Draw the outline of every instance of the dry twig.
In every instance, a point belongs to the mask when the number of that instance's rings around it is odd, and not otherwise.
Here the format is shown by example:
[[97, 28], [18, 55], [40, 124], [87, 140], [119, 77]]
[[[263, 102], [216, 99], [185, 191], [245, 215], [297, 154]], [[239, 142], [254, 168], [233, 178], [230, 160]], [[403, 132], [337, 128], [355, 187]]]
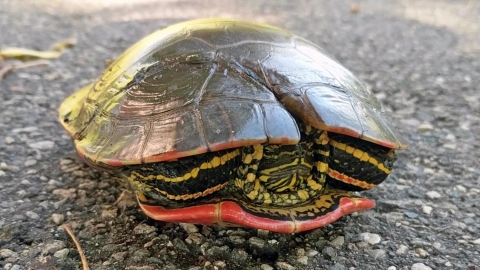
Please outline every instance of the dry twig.
[[78, 252], [80, 256], [83, 268], [83, 270], [90, 270], [88, 263], [81, 247], [79, 242], [78, 241], [71, 228], [70, 225], [66, 224], [65, 223], [62, 227], [64, 228], [71, 238], [75, 244]]

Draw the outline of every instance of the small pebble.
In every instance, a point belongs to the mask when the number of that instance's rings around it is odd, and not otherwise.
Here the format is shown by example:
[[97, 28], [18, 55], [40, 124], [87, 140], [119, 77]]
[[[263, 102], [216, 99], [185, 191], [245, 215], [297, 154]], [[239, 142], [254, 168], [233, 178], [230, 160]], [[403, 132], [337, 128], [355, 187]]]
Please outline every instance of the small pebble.
[[480, 245], [480, 238], [477, 239], [472, 241], [473, 244]]
[[27, 193], [25, 190], [20, 190], [15, 193], [20, 197], [25, 197]]
[[454, 143], [446, 143], [445, 145], [444, 143], [442, 147], [448, 149], [454, 150], [457, 149], [457, 145]]
[[401, 255], [399, 254], [404, 254], [408, 251], [408, 247], [404, 245], [400, 245], [398, 249], [396, 250], [396, 254]]
[[426, 174], [430, 174], [430, 175], [435, 173], [433, 169], [429, 168], [424, 168], [423, 172]]
[[258, 229], [257, 232], [257, 236], [263, 238], [267, 237], [270, 232], [271, 231], [260, 229]]
[[412, 265], [411, 270], [432, 270], [432, 268], [422, 263], [416, 263]]
[[305, 254], [305, 250], [302, 248], [298, 248], [296, 249], [295, 250], [295, 254], [297, 257], [302, 256], [306, 255]]
[[[356, 14], [360, 12], [361, 8], [360, 9], [360, 5], [356, 4], [350, 4], [350, 11], [352, 14]], [[380, 99], [381, 99], [381, 96], [377, 95], [377, 98]]]
[[36, 213], [32, 211], [26, 211], [25, 214], [26, 216], [32, 219], [39, 219], [39, 215]]
[[40, 150], [47, 150], [53, 148], [55, 144], [53, 141], [51, 141], [45, 140], [47, 141], [42, 141], [30, 143], [29, 146], [32, 148]]
[[8, 270], [22, 270], [22, 267], [20, 265], [16, 264], [15, 265], [11, 265], [13, 266]]
[[199, 232], [198, 228], [194, 224], [186, 223], [180, 223], [180, 225], [188, 234], [193, 233], [197, 233]]
[[122, 261], [127, 257], [128, 253], [129, 252], [117, 252], [113, 254], [112, 253], [111, 257], [118, 261]]
[[444, 265], [448, 267], [452, 267], [453, 266], [451, 262], [449, 261], [447, 261]]
[[5, 137], [4, 142], [5, 140], [5, 144], [11, 144], [15, 142], [15, 139], [11, 137], [7, 137], [9, 136]]
[[380, 235], [372, 233], [361, 233], [360, 236], [361, 240], [368, 243], [371, 245], [375, 245], [381, 242], [382, 239], [381, 239]]
[[418, 255], [423, 258], [427, 257], [429, 254], [424, 249], [420, 248], [416, 248], [415, 250]]
[[328, 259], [329, 259], [333, 258], [337, 256], [336, 252], [333, 248], [328, 246], [329, 247], [325, 247], [322, 251], [322, 254]]
[[7, 169], [10, 171], [17, 172], [21, 171], [20, 170], [20, 167], [13, 165], [9, 165]]
[[267, 241], [270, 245], [272, 245], [278, 244], [278, 241], [275, 239], [272, 239]]
[[427, 196], [432, 199], [437, 199], [442, 197], [441, 194], [436, 191], [430, 191], [426, 193]]
[[23, 181], [22, 179], [20, 183], [23, 185], [31, 185], [31, 182], [29, 180], [23, 179]]
[[422, 208], [422, 212], [428, 215], [430, 215], [433, 209], [433, 207], [427, 205], [423, 205]]
[[198, 233], [192, 233], [188, 235], [188, 236], [185, 240], [185, 242], [190, 244], [193, 243], [198, 244], [196, 245], [201, 245], [204, 241], [204, 236], [202, 234]]
[[24, 132], [29, 133], [34, 132], [32, 131], [37, 131], [38, 129], [38, 127], [33, 126], [29, 126], [27, 127], [19, 128], [15, 128], [11, 130], [15, 134]]
[[0, 171], [0, 177], [7, 175], [6, 174], [6, 172], [1, 170]]
[[64, 159], [66, 158], [60, 160], [60, 165], [68, 165], [72, 163], [73, 161], [70, 159]]
[[76, 197], [76, 190], [72, 188], [70, 189], [56, 189], [52, 191], [52, 194], [56, 196], [60, 197], [63, 199], [75, 199]]
[[314, 249], [307, 251], [306, 254], [308, 257], [313, 257], [319, 254], [320, 253], [316, 250], [312, 250]]
[[391, 266], [386, 269], [388, 270], [394, 270], [398, 269], [394, 266]]
[[62, 249], [54, 253], [53, 256], [57, 258], [62, 260], [66, 258], [67, 257], [69, 253], [69, 249], [67, 248], [63, 249]]
[[299, 256], [297, 259], [298, 262], [303, 265], [307, 265], [308, 263], [308, 257], [306, 256]]
[[56, 225], [60, 225], [63, 224], [64, 220], [65, 220], [65, 216], [62, 214], [54, 214], [56, 213], [52, 214], [52, 220]]
[[17, 253], [9, 249], [0, 249], [0, 259], [3, 259], [13, 257], [17, 257], [18, 255]]
[[157, 231], [157, 229], [156, 227], [147, 225], [142, 223], [143, 224], [140, 224], [135, 227], [134, 226], [133, 232], [136, 234], [142, 235], [146, 235]]
[[27, 167], [32, 166], [36, 164], [37, 164], [37, 160], [31, 159], [26, 161], [25, 160], [24, 165]]
[[372, 250], [365, 250], [367, 254], [374, 258], [375, 259], [377, 259], [382, 258], [386, 256], [386, 251], [381, 249], [376, 249]]
[[294, 270], [297, 269], [293, 266], [285, 262], [279, 261], [276, 264], [276, 265], [278, 269], [287, 270]]
[[[48, 185], [55, 186], [62, 186], [63, 184], [63, 183], [53, 179], [49, 179], [51, 180], [48, 180]], [[68, 192], [69, 191], [77, 192], [76, 191], [75, 189], [70, 189], [68, 190], [64, 190]]]
[[118, 209], [116, 208], [109, 208], [107, 209], [102, 209], [101, 216], [103, 218], [107, 220], [111, 220], [118, 216], [117, 215], [119, 214], [117, 213]]
[[208, 226], [202, 226], [201, 230], [201, 234], [207, 237], [211, 234], [212, 230], [212, 227]]
[[465, 193], [467, 192], [467, 188], [461, 185], [456, 185], [455, 188], [457, 191]]
[[432, 124], [428, 123], [423, 123], [421, 124], [417, 127], [417, 129], [418, 131], [423, 132], [432, 131], [434, 128]]
[[8, 165], [4, 162], [0, 162], [0, 170], [7, 170], [8, 169]]
[[361, 241], [356, 243], [355, 242], [355, 246], [359, 249], [364, 249], [370, 246], [369, 245], [369, 244], [365, 242]]
[[230, 235], [228, 238], [232, 244], [238, 247], [244, 246], [242, 245], [247, 241], [242, 236], [234, 235]]
[[338, 237], [331, 241], [330, 244], [333, 248], [334, 247], [338, 249], [342, 247], [344, 243], [344, 236], [338, 236]]
[[409, 211], [405, 211], [404, 213], [406, 217], [407, 216], [409, 218], [414, 219], [418, 218], [418, 214], [414, 212]]
[[65, 242], [58, 240], [54, 240], [53, 242], [49, 243], [46, 244], [42, 251], [42, 254], [46, 255], [53, 254], [58, 251], [65, 248], [66, 246]]
[[264, 248], [266, 243], [265, 242], [264, 240], [257, 237], [252, 237], [248, 239], [248, 243], [251, 247], [255, 249], [260, 250]]
[[259, 267], [263, 270], [274, 270], [274, 268], [267, 264], [263, 264]]
[[212, 263], [214, 264], [212, 265], [222, 268], [226, 268], [226, 264], [225, 261], [216, 261]]

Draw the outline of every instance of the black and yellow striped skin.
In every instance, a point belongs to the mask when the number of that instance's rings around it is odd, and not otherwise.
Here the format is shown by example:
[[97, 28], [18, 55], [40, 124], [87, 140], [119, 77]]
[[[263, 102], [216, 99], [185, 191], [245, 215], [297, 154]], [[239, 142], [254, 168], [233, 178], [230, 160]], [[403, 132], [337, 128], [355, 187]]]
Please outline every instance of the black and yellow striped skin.
[[358, 191], [370, 189], [383, 182], [392, 171], [394, 163], [397, 157], [394, 150], [382, 147], [369, 142], [357, 139], [352, 139], [344, 135], [331, 134], [329, 143], [331, 151], [330, 153], [332, 157], [330, 160], [328, 173], [330, 181], [329, 182], [332, 187], [353, 191]]
[[[144, 204], [159, 205], [168, 209], [175, 209], [197, 205], [214, 203], [224, 201], [235, 201], [245, 211], [255, 215], [281, 220], [290, 219], [293, 212], [297, 219], [311, 219], [334, 210], [338, 207], [341, 198], [354, 196], [345, 191], [365, 190], [373, 187], [384, 181], [391, 171], [396, 157], [393, 150], [368, 142], [343, 135], [332, 134], [307, 126], [300, 125], [303, 136], [297, 145], [283, 145], [261, 144], [225, 150], [187, 157], [171, 161], [131, 166], [126, 166], [121, 170], [133, 188], [143, 195], [138, 199]], [[331, 192], [337, 189], [342, 192]]]

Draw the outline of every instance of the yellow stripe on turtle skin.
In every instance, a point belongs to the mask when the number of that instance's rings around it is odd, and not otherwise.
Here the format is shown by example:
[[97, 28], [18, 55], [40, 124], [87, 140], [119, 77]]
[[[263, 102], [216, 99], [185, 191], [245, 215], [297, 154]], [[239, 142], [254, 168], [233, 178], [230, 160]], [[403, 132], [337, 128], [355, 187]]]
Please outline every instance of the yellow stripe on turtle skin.
[[363, 162], [367, 162], [375, 166], [380, 170], [386, 174], [390, 174], [391, 170], [387, 169], [384, 165], [383, 163], [379, 163], [375, 158], [370, 156], [368, 153], [361, 150], [357, 148], [352, 147], [344, 143], [341, 143], [334, 140], [330, 140], [330, 145], [331, 145], [336, 148], [342, 150]]
[[[277, 181], [270, 183], [266, 185], [266, 188], [271, 190], [280, 187], [288, 187], [288, 185], [286, 184], [290, 179], [289, 175], [284, 177], [279, 179], [277, 179]], [[279, 192], [280, 189], [276, 191]], [[282, 192], [284, 190], [283, 188]]]
[[159, 188], [154, 188], [155, 191], [163, 195], [167, 198], [174, 201], [184, 201], [192, 199], [197, 199], [214, 193], [224, 188], [228, 183], [229, 182], [226, 182], [207, 189], [203, 191], [201, 191], [191, 194], [180, 194], [176, 195], [170, 194], [167, 192], [163, 190], [157, 189]]
[[[323, 185], [318, 183], [317, 181], [313, 180], [312, 175], [310, 175], [307, 179], [307, 184], [309, 187], [311, 191], [319, 191], [323, 189]], [[322, 175], [323, 179], [325, 179], [325, 175]], [[323, 181], [324, 183], [324, 180]]]
[[315, 143], [319, 145], [324, 145], [328, 144], [330, 140], [328, 136], [328, 133], [326, 131], [322, 131], [319, 137], [315, 138]]
[[323, 156], [329, 157], [330, 155], [330, 151], [316, 150], [315, 149], [315, 153], [317, 153]]
[[318, 171], [322, 173], [326, 173], [328, 170], [329, 165], [327, 163], [319, 161], [318, 160], [315, 164], [316, 167]]
[[143, 202], [147, 202], [149, 201], [144, 194], [144, 192], [150, 192], [154, 191], [159, 193], [163, 195], [167, 198], [174, 201], [178, 201], [182, 200], [184, 201], [192, 199], [195, 199], [209, 195], [222, 189], [229, 183], [227, 182], [223, 183], [205, 190], [191, 194], [182, 194], [176, 195], [170, 194], [166, 191], [155, 188], [152, 189], [152, 187], [145, 184], [137, 181], [133, 181], [132, 183], [135, 187], [138, 199]]
[[169, 183], [176, 183], [186, 181], [191, 178], [195, 179], [199, 174], [200, 170], [204, 170], [218, 167], [223, 165], [229, 161], [240, 155], [240, 150], [236, 149], [235, 151], [229, 152], [222, 156], [213, 158], [209, 161], [203, 163], [198, 167], [193, 168], [191, 171], [186, 173], [182, 176], [171, 178], [165, 176], [160, 174], [156, 175], [151, 174], [149, 175], [143, 175], [136, 171], [132, 171], [131, 174], [133, 177], [137, 177], [141, 179], [146, 181], [155, 180], [163, 181]]
[[265, 169], [261, 171], [265, 173], [264, 174], [270, 175], [271, 174], [289, 167], [298, 165], [299, 164], [298, 159], [299, 158], [295, 158], [291, 163], [285, 163], [279, 166], [270, 168], [271, 169]]
[[277, 189], [276, 192], [283, 192], [287, 190], [294, 190], [296, 188], [297, 184], [297, 173], [295, 173], [289, 178], [290, 182], [289, 183], [282, 187]]
[[328, 175], [332, 178], [338, 181], [351, 185], [359, 187], [363, 189], [370, 189], [376, 186], [377, 185], [368, 182], [356, 179], [332, 169], [328, 169]]

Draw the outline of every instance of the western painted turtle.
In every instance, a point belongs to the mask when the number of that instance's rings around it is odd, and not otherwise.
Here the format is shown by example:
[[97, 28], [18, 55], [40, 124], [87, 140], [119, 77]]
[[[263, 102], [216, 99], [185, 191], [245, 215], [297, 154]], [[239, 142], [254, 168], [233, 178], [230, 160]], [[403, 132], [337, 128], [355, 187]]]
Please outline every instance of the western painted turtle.
[[134, 45], [109, 66], [98, 80], [72, 94], [59, 107], [60, 122], [72, 137], [79, 155], [90, 165], [121, 175], [135, 192], [142, 210], [153, 219], [164, 221], [245, 226], [285, 233], [305, 231], [330, 223], [347, 214], [374, 207], [375, 203], [350, 192], [370, 189], [384, 181], [391, 171], [396, 157], [395, 150], [406, 148], [406, 143], [388, 124], [380, 105], [370, 90], [350, 72], [319, 47], [282, 29], [266, 25], [225, 19], [204, 19], [177, 24], [151, 34]]

